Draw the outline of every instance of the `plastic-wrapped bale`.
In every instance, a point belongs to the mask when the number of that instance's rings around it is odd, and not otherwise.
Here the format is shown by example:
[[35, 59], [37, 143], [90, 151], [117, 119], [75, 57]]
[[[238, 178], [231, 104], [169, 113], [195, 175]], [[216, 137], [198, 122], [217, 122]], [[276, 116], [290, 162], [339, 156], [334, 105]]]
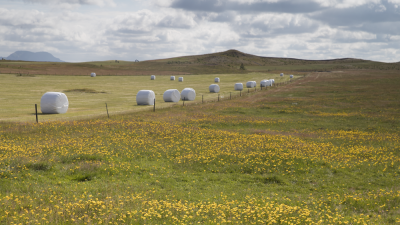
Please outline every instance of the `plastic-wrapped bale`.
[[136, 97], [137, 105], [154, 105], [155, 93], [151, 90], [141, 90], [137, 93]]
[[184, 88], [181, 93], [181, 99], [187, 101], [194, 101], [196, 96], [195, 90], [192, 88]]
[[183, 77], [179, 77], [178, 80], [179, 82], [183, 82]]
[[293, 78], [295, 76], [291, 75], [290, 74], [290, 78]]
[[156, 76], [155, 75], [151, 75], [151, 80], [155, 80], [156, 78]]
[[68, 109], [69, 103], [67, 96], [63, 93], [59, 92], [46, 92], [41, 98], [41, 102], [40, 104], [41, 108], [41, 112], [45, 114], [61, 114], [66, 113]]
[[92, 72], [90, 76], [92, 77], [96, 77], [96, 73]]
[[243, 90], [243, 83], [236, 83], [234, 87], [234, 90], [241, 91]]
[[218, 84], [211, 84], [209, 87], [209, 91], [213, 93], [218, 93], [220, 90], [220, 88]]
[[175, 80], [175, 76], [172, 76], [171, 75], [170, 80], [174, 81]]
[[220, 78], [217, 77], [213, 80], [217, 83], [221, 82], [220, 81]]
[[248, 88], [252, 88], [256, 87], [256, 81], [249, 81], [246, 83], [246, 87]]
[[262, 80], [260, 83], [260, 87], [264, 87], [271, 86], [272, 81], [268, 80]]
[[270, 79], [271, 83], [271, 86], [274, 85], [275, 82], [274, 79]]
[[177, 89], [170, 89], [166, 91], [165, 91], [163, 95], [163, 98], [165, 102], [177, 102], [179, 101], [181, 96], [180, 93]]
[[284, 73], [280, 73], [280, 76], [284, 76]]
[[262, 80], [260, 83], [260, 87], [266, 87], [266, 81], [268, 80]]

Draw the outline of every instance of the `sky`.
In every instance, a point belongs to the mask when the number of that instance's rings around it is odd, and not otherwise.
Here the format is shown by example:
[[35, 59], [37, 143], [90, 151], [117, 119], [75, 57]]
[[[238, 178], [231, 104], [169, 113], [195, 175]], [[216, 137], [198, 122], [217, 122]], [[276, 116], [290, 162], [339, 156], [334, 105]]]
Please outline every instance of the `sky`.
[[386, 62], [400, 62], [400, 0], [0, 0], [0, 57], [6, 57], [15, 51], [48, 52], [64, 61], [73, 62], [112, 60], [125, 60], [129, 61], [158, 59], [189, 55], [205, 54], [235, 49], [243, 52], [260, 56], [297, 58], [310, 60], [344, 58], [355, 58]]

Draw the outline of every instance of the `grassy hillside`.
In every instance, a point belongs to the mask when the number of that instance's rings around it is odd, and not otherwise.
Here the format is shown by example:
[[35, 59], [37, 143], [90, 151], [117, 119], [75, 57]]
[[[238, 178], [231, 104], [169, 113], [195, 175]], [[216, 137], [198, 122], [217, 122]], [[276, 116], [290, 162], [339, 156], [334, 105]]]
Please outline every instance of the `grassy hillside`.
[[[118, 75], [173, 75], [196, 74], [223, 74], [240, 73], [242, 74], [256, 71], [273, 72], [289, 72], [287, 73], [300, 72], [331, 71], [338, 70], [364, 69], [387, 70], [400, 70], [400, 63], [383, 63], [351, 58], [327, 60], [306, 60], [286, 58], [261, 57], [240, 52], [236, 50], [228, 50], [228, 51], [210, 54], [178, 57], [166, 59], [144, 61], [140, 62], [114, 61], [116, 60], [97, 62], [73, 63], [50, 63], [30, 62], [8, 61], [0, 61], [0, 74], [6, 74], [11, 73], [25, 75], [84, 75], [88, 76], [91, 72], [95, 72], [99, 75], [105, 76]], [[241, 63], [245, 65], [246, 70], [239, 70]]]
[[154, 112], [139, 112], [87, 120], [39, 123], [41, 124], [0, 122], [0, 223], [9, 224], [104, 224], [225, 224], [396, 224], [400, 223], [400, 142], [400, 106], [398, 101], [400, 80], [398, 71], [352, 70], [332, 73], [312, 73], [302, 79], [267, 91], [260, 91], [238, 98], [210, 103], [175, 107]]

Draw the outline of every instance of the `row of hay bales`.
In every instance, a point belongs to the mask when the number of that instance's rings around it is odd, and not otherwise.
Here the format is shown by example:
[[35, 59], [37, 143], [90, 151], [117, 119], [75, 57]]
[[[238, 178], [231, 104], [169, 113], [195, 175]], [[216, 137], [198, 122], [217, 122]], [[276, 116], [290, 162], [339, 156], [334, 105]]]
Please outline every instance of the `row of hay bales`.
[[[66, 113], [68, 109], [69, 104], [67, 96], [63, 93], [59, 92], [47, 92], [42, 96], [41, 101], [41, 109], [42, 113], [51, 114], [59, 114]], [[196, 96], [196, 91], [192, 88], [184, 88], [181, 93], [176, 89], [169, 89], [164, 92], [163, 96], [164, 102], [178, 102], [179, 100], [190, 101], [194, 101]], [[138, 105], [154, 105], [155, 97], [155, 93], [151, 90], [140, 90], [136, 96], [136, 100]], [[260, 82], [260, 86], [263, 87], [273, 86], [275, 82], [273, 78], [268, 80], [263, 80]], [[211, 84], [209, 87], [209, 91], [212, 93], [219, 93], [220, 89], [219, 84]], [[258, 82], [254, 81], [249, 81], [245, 84], [247, 88], [255, 88]], [[234, 90], [239, 91], [243, 91], [243, 83], [236, 83], [234, 86]], [[220, 78], [216, 77], [213, 82], [220, 83]], [[151, 74], [151, 80], [155, 80], [156, 76]], [[91, 77], [96, 77], [96, 73], [91, 73]], [[175, 80], [175, 76], [171, 76], [169, 80]], [[179, 81], [183, 83], [183, 77], [179, 77]], [[293, 75], [290, 75], [290, 78], [293, 78]], [[280, 74], [283, 76], [283, 73]]]
[[[164, 92], [163, 96], [163, 100], [166, 102], [178, 102], [179, 100], [190, 101], [194, 101], [196, 97], [196, 93], [194, 89], [192, 88], [184, 88], [181, 93], [176, 89], [169, 89]], [[155, 97], [155, 93], [151, 90], [141, 90], [137, 93], [136, 97], [136, 100], [138, 105], [154, 105]]]
[[[156, 76], [155, 75], [151, 75], [151, 80], [155, 80], [156, 78]], [[179, 82], [183, 82], [184, 78], [183, 80], [183, 77], [179, 77], [178, 80]], [[176, 80], [175, 79], [175, 76], [171, 76], [170, 79], [172, 81]]]
[[[285, 73], [280, 73], [280, 77], [281, 75], [283, 78], [284, 74]], [[290, 75], [291, 80], [293, 77], [294, 79], [294, 75]]]
[[[214, 82], [218, 83], [220, 82], [220, 78], [216, 77], [214, 80]], [[155, 75], [151, 75], [150, 79], [153, 80], [157, 79], [156, 78], [156, 77]], [[184, 78], [183, 77], [179, 77], [178, 80], [179, 82], [183, 82]], [[175, 76], [171, 76], [170, 79], [172, 81], [174, 81], [175, 80]]]

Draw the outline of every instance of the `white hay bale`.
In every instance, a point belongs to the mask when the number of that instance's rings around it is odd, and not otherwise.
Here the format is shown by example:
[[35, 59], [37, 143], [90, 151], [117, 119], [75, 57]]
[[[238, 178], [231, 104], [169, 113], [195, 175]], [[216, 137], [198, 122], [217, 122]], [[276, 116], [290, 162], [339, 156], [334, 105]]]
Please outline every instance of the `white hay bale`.
[[174, 81], [175, 80], [175, 76], [172, 76], [171, 75], [170, 80]]
[[274, 79], [270, 79], [271, 83], [272, 81], [271, 86], [275, 83]]
[[183, 77], [179, 77], [178, 80], [179, 82], [183, 82]]
[[266, 85], [266, 81], [268, 80], [262, 80], [260, 83], [260, 87], [265, 87]]
[[290, 78], [293, 78], [295, 76], [291, 75], [290, 74]]
[[166, 91], [165, 91], [163, 95], [163, 98], [165, 102], [177, 102], [179, 101], [181, 96], [180, 93], [177, 89], [170, 89]]
[[155, 80], [156, 78], [156, 76], [155, 75], [151, 75], [151, 80]]
[[234, 90], [240, 91], [243, 90], [243, 83], [236, 83], [234, 87]]
[[195, 90], [191, 88], [184, 88], [181, 93], [181, 99], [187, 101], [194, 101], [196, 96]]
[[218, 93], [220, 90], [220, 88], [218, 84], [211, 84], [209, 87], [209, 91], [213, 93]]
[[284, 73], [280, 73], [280, 76], [284, 76]]
[[90, 76], [92, 77], [96, 77], [96, 73], [92, 72]]
[[41, 98], [41, 102], [40, 104], [41, 108], [41, 112], [45, 114], [62, 114], [67, 112], [69, 104], [67, 96], [63, 93], [59, 92], [46, 92]]
[[272, 86], [272, 81], [270, 80], [264, 80], [260, 82], [260, 87], [265, 87]]
[[136, 97], [137, 105], [154, 105], [155, 93], [151, 90], [141, 90], [137, 93]]
[[246, 87], [248, 88], [252, 88], [256, 87], [256, 81], [249, 81], [246, 83]]
[[217, 83], [221, 82], [220, 81], [220, 78], [217, 77], [213, 80]]

